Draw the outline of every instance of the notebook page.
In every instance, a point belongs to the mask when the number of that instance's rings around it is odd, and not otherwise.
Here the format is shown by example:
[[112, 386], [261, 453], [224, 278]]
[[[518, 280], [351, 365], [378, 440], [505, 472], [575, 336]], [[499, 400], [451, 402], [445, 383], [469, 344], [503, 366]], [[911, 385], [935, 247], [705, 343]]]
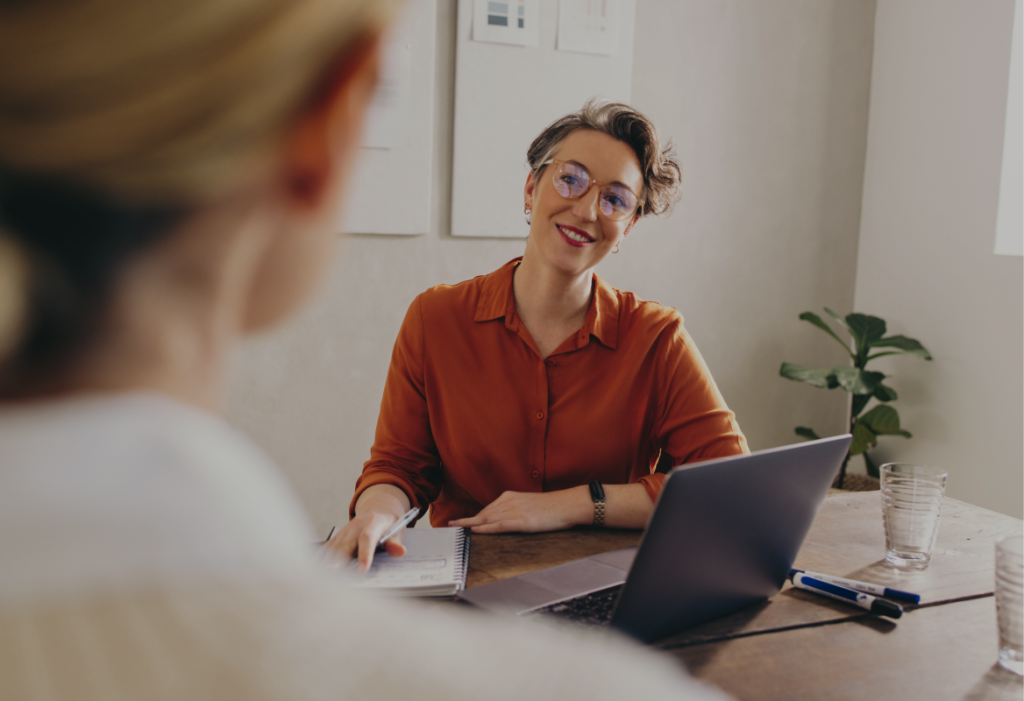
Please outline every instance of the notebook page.
[[384, 553], [376, 554], [370, 571], [360, 578], [356, 586], [386, 589], [427, 588], [459, 584], [460, 578], [457, 573], [461, 568], [461, 551], [458, 547], [461, 528], [437, 528], [433, 529], [408, 529], [403, 540], [408, 552], [405, 556], [396, 558]]

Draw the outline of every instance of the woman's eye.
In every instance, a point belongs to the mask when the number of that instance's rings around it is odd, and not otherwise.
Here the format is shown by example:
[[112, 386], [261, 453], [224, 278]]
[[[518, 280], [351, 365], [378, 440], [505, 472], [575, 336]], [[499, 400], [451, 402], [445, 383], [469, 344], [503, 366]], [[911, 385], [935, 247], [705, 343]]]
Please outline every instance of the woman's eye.
[[605, 195], [605, 199], [613, 208], [625, 208], [626, 204], [624, 200], [620, 197], [616, 195], [612, 194]]

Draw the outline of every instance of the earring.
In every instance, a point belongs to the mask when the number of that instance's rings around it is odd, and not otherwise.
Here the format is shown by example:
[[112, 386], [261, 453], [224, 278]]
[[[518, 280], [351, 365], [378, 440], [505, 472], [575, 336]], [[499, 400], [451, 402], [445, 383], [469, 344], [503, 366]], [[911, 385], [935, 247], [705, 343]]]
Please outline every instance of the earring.
[[611, 252], [616, 255], [619, 251], [619, 248], [621, 244], [621, 241], [616, 244], [616, 245]]
[[528, 205], [524, 205], [524, 210], [525, 220], [527, 225], [531, 225], [531, 210]]

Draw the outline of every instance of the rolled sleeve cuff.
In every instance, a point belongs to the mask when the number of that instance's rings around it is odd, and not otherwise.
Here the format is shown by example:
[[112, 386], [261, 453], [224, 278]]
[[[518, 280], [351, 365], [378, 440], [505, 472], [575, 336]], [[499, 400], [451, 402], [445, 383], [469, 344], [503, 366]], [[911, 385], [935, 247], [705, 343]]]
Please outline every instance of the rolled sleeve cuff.
[[662, 489], [666, 475], [661, 473], [657, 473], [641, 477], [637, 482], [642, 484], [653, 502], [656, 502], [659, 495]]
[[[412, 505], [423, 509], [425, 505], [417, 499], [415, 490], [412, 483], [399, 474], [387, 470], [364, 472], [357, 482], [355, 491], [350, 503], [349, 512], [350, 520], [355, 517], [355, 507], [359, 498], [369, 487], [380, 484], [389, 484], [397, 487], [404, 492]], [[422, 512], [416, 520], [423, 516]]]

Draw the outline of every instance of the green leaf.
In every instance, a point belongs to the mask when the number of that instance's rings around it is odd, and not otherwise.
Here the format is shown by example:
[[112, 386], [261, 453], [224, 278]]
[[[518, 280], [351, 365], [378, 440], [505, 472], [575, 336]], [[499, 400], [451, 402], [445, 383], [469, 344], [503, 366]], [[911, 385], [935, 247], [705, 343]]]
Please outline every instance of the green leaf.
[[850, 449], [850, 456], [855, 455], [862, 454], [869, 448], [877, 445], [877, 437], [868, 427], [860, 421], [857, 421], [854, 426], [853, 434], [853, 438]]
[[806, 427], [796, 427], [795, 432], [797, 435], [810, 440], [816, 440], [820, 437], [815, 433], [813, 429]]
[[803, 312], [799, 318], [812, 324], [823, 330], [843, 346], [843, 347], [853, 358], [853, 353], [845, 342], [817, 315], [811, 312]]
[[846, 329], [849, 333], [850, 329], [846, 321], [835, 312], [827, 307], [823, 307], [824, 311], [841, 325], [845, 329]]
[[875, 463], [869, 456], [868, 452], [864, 452], [863, 456], [865, 463], [867, 474], [872, 477], [879, 478], [880, 476], [879, 468]]
[[900, 355], [905, 354], [901, 351], [886, 351], [888, 352], [883, 352], [872, 354], [866, 357], [865, 364], [870, 361], [879, 358], [891, 355]]
[[875, 398], [882, 402], [886, 402], [895, 401], [898, 397], [898, 396], [895, 390], [880, 383], [876, 388], [873, 395]]
[[879, 404], [859, 418], [859, 421], [869, 427], [875, 434], [884, 435], [890, 435], [900, 430], [900, 420], [897, 410], [888, 404]]
[[808, 383], [816, 387], [830, 389], [834, 388], [838, 386], [836, 379], [832, 374], [832, 370], [811, 368], [806, 367], [784, 362], [780, 368], [780, 375], [788, 379]]
[[900, 419], [898, 413], [895, 408], [887, 404], [884, 404], [876, 406], [871, 410], [858, 419], [867, 425], [875, 434], [882, 435], [900, 435], [908, 438], [912, 437], [910, 433], [900, 428]]
[[852, 397], [851, 413], [852, 417], [857, 417], [864, 408], [866, 404], [870, 401], [872, 395], [859, 395], [855, 394]]
[[[899, 335], [876, 339], [868, 343], [869, 347], [876, 348], [896, 348], [900, 352], [917, 356], [927, 360], [932, 360], [932, 356], [918, 340]], [[879, 357], [883, 354], [879, 354], [872, 357]]]
[[863, 395], [871, 395], [886, 376], [882, 373], [869, 371], [849, 366], [839, 366], [832, 370], [836, 382], [845, 390], [854, 394]]
[[858, 347], [863, 343], [866, 346], [870, 346], [872, 342], [880, 339], [884, 336], [886, 329], [886, 322], [880, 318], [868, 315], [857, 313], [852, 313], [846, 316], [846, 320], [851, 333], [858, 341]]

